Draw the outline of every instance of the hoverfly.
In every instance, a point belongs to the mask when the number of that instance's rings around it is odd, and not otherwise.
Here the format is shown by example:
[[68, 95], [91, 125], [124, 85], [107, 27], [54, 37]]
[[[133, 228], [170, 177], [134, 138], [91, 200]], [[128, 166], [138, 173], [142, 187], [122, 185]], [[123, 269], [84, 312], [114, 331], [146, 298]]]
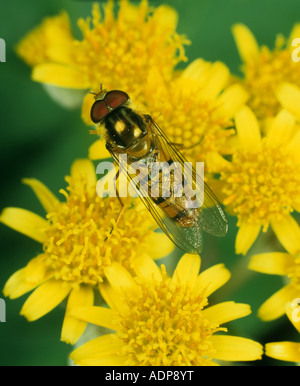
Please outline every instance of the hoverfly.
[[[99, 93], [92, 92], [95, 96], [95, 101], [91, 109], [91, 120], [97, 124], [104, 124], [106, 131], [106, 147], [115, 161], [119, 166], [119, 154], [126, 154], [128, 165], [139, 160], [148, 164], [152, 162], [166, 162], [170, 165], [176, 162], [183, 166], [186, 161], [176, 145], [172, 143], [150, 115], [140, 114], [129, 107], [131, 101], [127, 93], [119, 90], [106, 91], [101, 89]], [[220, 203], [208, 185], [202, 180], [201, 187], [192, 186], [197, 189], [204, 189], [204, 199], [201, 207], [191, 208], [186, 205], [189, 198], [185, 195], [176, 198], [173, 188], [169, 197], [151, 197], [151, 194], [138, 194], [141, 199], [160, 227], [177, 246], [188, 253], [200, 253], [202, 249], [202, 230], [216, 236], [223, 236], [227, 233], [228, 225], [225, 214]], [[192, 168], [193, 181], [195, 181], [196, 171]], [[150, 190], [150, 186], [146, 184], [146, 190]], [[149, 177], [149, 181], [151, 181], [151, 174]]]

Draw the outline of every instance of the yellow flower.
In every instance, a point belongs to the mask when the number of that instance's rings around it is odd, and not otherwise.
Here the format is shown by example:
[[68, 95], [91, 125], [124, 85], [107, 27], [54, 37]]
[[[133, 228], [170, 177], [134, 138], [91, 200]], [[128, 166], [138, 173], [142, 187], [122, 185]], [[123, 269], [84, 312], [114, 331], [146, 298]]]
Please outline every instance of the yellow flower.
[[[88, 160], [77, 160], [71, 168], [71, 176], [66, 178], [69, 185], [66, 192], [63, 188], [60, 192], [65, 196], [66, 200], [61, 202], [40, 182], [34, 179], [27, 179], [23, 181], [31, 187], [47, 212], [46, 219], [25, 209], [17, 208], [5, 208], [0, 217], [0, 222], [26, 235], [42, 244], [43, 252], [34, 258], [23, 268], [19, 270], [10, 277], [4, 288], [4, 295], [14, 299], [34, 289], [35, 289], [25, 302], [21, 312], [28, 320], [33, 321], [48, 313], [69, 295], [67, 308], [83, 305], [93, 305], [94, 291], [104, 279], [104, 268], [117, 261], [131, 271], [136, 259], [140, 254], [146, 254], [154, 258], [158, 258], [168, 254], [174, 247], [164, 234], [154, 232], [153, 220], [146, 210], [140, 212], [134, 208], [125, 208], [120, 215], [121, 205], [116, 198], [100, 198], [96, 192], [96, 176], [93, 164]], [[61, 339], [72, 344], [80, 337], [87, 324], [65, 315]]]
[[70, 311], [72, 315], [88, 322], [108, 328], [116, 331], [97, 338], [76, 349], [70, 356], [76, 364], [109, 366], [124, 365], [152, 366], [203, 365], [215, 365], [213, 360], [244, 361], [260, 359], [262, 352], [261, 345], [249, 339], [216, 333], [228, 330], [220, 326], [229, 321], [248, 315], [251, 311], [249, 305], [226, 302], [208, 307], [207, 297], [229, 280], [230, 272], [221, 264], [216, 265], [199, 274], [200, 256], [186, 254], [180, 260], [172, 277], [168, 276], [163, 265], [160, 269], [149, 257], [139, 257], [135, 266], [136, 277], [131, 276], [123, 267], [116, 263], [105, 269], [109, 283], [103, 283], [100, 287], [101, 292], [110, 308], [94, 307], [78, 307]]
[[[285, 341], [282, 342], [267, 343], [265, 347], [267, 356], [280, 360], [300, 363], [300, 343]], [[300, 334], [300, 308], [294, 303], [287, 304], [286, 311], [288, 317], [296, 329]]]
[[[119, 2], [119, 10], [116, 18], [114, 11], [116, 1], [109, 0], [104, 7], [104, 18], [101, 13], [97, 3], [93, 4], [92, 17], [85, 19], [78, 19], [78, 25], [82, 34], [81, 40], [74, 37], [63, 50], [58, 39], [60, 35], [53, 33], [53, 41], [44, 40], [44, 23], [20, 43], [21, 47], [29, 44], [33, 39], [41, 45], [45, 44], [45, 53], [50, 49], [51, 53], [48, 60], [34, 65], [32, 77], [35, 81], [66, 88], [97, 90], [100, 83], [104, 83], [107, 89], [122, 89], [140, 100], [142, 95], [142, 86], [145, 82], [150, 69], [158, 68], [164, 79], [170, 79], [174, 67], [178, 62], [186, 60], [183, 45], [190, 43], [184, 36], [176, 34], [177, 14], [173, 8], [163, 5], [156, 8], [149, 7], [147, 0], [142, 0], [138, 6], [132, 4], [127, 0]], [[30, 61], [22, 49], [18, 48], [24, 60]], [[46, 21], [51, 26], [53, 17]], [[87, 95], [88, 104], [93, 100]], [[30, 55], [34, 54], [31, 49]]]
[[198, 58], [190, 64], [184, 71], [174, 75], [172, 82], [167, 82], [158, 74], [150, 73], [147, 84], [144, 89], [148, 111], [161, 126], [172, 142], [183, 145], [182, 151], [190, 160], [203, 161], [209, 152], [215, 151], [225, 154], [231, 153], [228, 139], [236, 132], [232, 127], [232, 119], [236, 111], [247, 101], [247, 94], [243, 87], [237, 84], [229, 85], [229, 70], [222, 62], [211, 63]]
[[249, 105], [253, 110], [259, 119], [264, 119], [276, 115], [280, 109], [280, 105], [276, 97], [276, 88], [282, 82], [290, 82], [300, 86], [300, 68], [299, 63], [292, 61], [292, 52], [295, 48], [291, 44], [294, 38], [300, 38], [300, 24], [295, 25], [288, 40], [278, 34], [273, 51], [264, 45], [260, 47], [251, 31], [244, 24], [237, 24], [233, 26], [233, 33], [240, 56], [243, 62], [242, 71], [244, 76], [241, 82], [242, 84], [250, 94]]
[[246, 254], [249, 249], [256, 239], [261, 229], [265, 232], [270, 224], [279, 240], [290, 238], [289, 230], [295, 225], [290, 213], [294, 210], [300, 211], [300, 197], [299, 190], [300, 182], [299, 131], [295, 125], [295, 118], [286, 110], [281, 110], [272, 120], [269, 125], [266, 136], [262, 137], [258, 121], [251, 109], [245, 106], [239, 110], [235, 116], [238, 143], [231, 160], [226, 160], [218, 154], [211, 155], [210, 164], [214, 171], [220, 174], [220, 186], [222, 199], [229, 212], [237, 216], [239, 229], [236, 241], [236, 253]]
[[262, 305], [259, 309], [258, 314], [260, 318], [266, 321], [273, 320], [281, 316], [285, 313], [287, 305], [295, 299], [300, 298], [300, 228], [296, 221], [290, 219], [290, 222], [282, 225], [287, 227], [284, 229], [285, 237], [280, 240], [288, 253], [278, 252], [263, 253], [252, 256], [249, 266], [250, 269], [266, 274], [279, 275], [283, 276], [285, 284], [282, 289], [281, 289], [274, 294], [266, 301]]

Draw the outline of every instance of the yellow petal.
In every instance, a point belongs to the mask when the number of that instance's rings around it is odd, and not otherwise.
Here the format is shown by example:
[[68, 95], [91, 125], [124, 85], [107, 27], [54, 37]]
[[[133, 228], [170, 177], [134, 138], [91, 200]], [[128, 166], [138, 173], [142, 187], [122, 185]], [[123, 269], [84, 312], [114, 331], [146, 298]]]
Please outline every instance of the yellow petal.
[[211, 65], [209, 76], [207, 81], [203, 89], [201, 92], [205, 97], [207, 99], [214, 99], [225, 87], [228, 81], [229, 77], [229, 71], [226, 65], [220, 62], [216, 62]]
[[262, 227], [258, 224], [249, 224], [246, 222], [242, 222], [237, 234], [235, 245], [236, 254], [241, 254], [245, 255], [253, 244], [257, 238], [260, 232], [261, 228]]
[[96, 184], [97, 182], [95, 168], [93, 164], [90, 160], [86, 159], [79, 159], [75, 161], [74, 161], [71, 168], [71, 178], [78, 181], [79, 185], [82, 186], [82, 181], [87, 181], [87, 188], [93, 190], [96, 188]]
[[104, 139], [100, 139], [96, 141], [89, 147], [89, 158], [92, 160], [99, 160], [104, 159], [111, 158], [111, 156], [109, 152], [106, 147], [106, 142]]
[[121, 290], [124, 292], [128, 291], [137, 290], [137, 286], [134, 280], [130, 274], [124, 267], [119, 264], [115, 262], [109, 266], [104, 268], [104, 271], [107, 278], [111, 286], [117, 290]]
[[99, 285], [99, 289], [102, 296], [105, 301], [110, 308], [121, 313], [124, 309], [124, 303], [123, 299], [120, 295], [120, 292], [114, 288], [106, 282]]
[[300, 118], [300, 88], [295, 85], [291, 83], [285, 82], [284, 82], [280, 84], [276, 90], [276, 95], [279, 101], [283, 107], [291, 113], [298, 119]]
[[294, 362], [300, 362], [300, 343], [289, 342], [285, 341], [285, 342], [268, 343], [265, 347], [266, 352], [265, 353], [266, 355], [275, 359]]
[[149, 248], [147, 248], [147, 255], [154, 259], [159, 259], [168, 256], [174, 249], [174, 243], [163, 233], [159, 232], [159, 233], [154, 232], [147, 236], [147, 242], [149, 246]]
[[199, 292], [200, 291], [205, 290], [205, 296], [208, 296], [214, 292], [219, 288], [225, 284], [230, 278], [230, 272], [225, 268], [224, 264], [217, 264], [207, 269], [201, 273], [198, 277], [196, 281], [196, 285]]
[[17, 271], [9, 278], [4, 287], [3, 291], [4, 295], [13, 299], [17, 298], [32, 290], [49, 278], [51, 276], [41, 275], [40, 276], [40, 272], [36, 275], [33, 276], [32, 273], [28, 278], [28, 266]]
[[46, 19], [45, 28], [45, 35], [48, 43], [43, 42], [46, 47], [47, 54], [50, 62], [68, 63], [72, 63], [72, 51], [74, 46], [72, 33], [70, 24], [69, 17], [66, 12], [62, 12], [61, 14], [56, 17], [51, 17]]
[[197, 278], [199, 273], [201, 261], [200, 256], [186, 253], [181, 258], [177, 265], [172, 278], [172, 282], [176, 285], [184, 286], [188, 286], [192, 289], [196, 283]]
[[123, 343], [117, 338], [115, 334], [108, 334], [99, 337], [88, 342], [78, 348], [71, 353], [70, 357], [75, 363], [80, 365], [80, 361], [84, 360], [91, 357], [99, 356], [99, 358], [106, 357], [112, 355], [117, 356], [123, 347]]
[[298, 199], [298, 201], [293, 203], [293, 208], [294, 206], [295, 211], [300, 212], [300, 202]]
[[152, 259], [147, 256], [140, 256], [135, 260], [134, 265], [134, 269], [139, 279], [143, 282], [153, 283], [153, 281], [158, 281], [159, 283], [162, 279], [162, 276], [160, 268], [156, 264], [153, 259]]
[[[126, 1], [125, 2], [121, 2], [118, 17], [119, 21], [120, 19], [124, 22], [132, 23], [133, 25], [137, 23], [139, 19], [142, 20], [145, 18], [147, 11], [147, 5], [143, 4], [145, 6], [141, 7], [138, 7], [134, 4], [129, 3], [131, 2]], [[109, 2], [104, 6], [105, 14], [105, 20], [110, 19], [114, 17], [113, 8], [113, 2]]]
[[87, 89], [90, 87], [90, 83], [86, 75], [80, 71], [67, 65], [58, 64], [50, 63], [45, 63], [37, 65], [33, 68], [32, 77], [33, 80], [41, 83], [50, 84], [66, 88], [83, 89]]
[[290, 215], [281, 218], [283, 219], [279, 221], [272, 220], [271, 223], [272, 228], [280, 242], [284, 247], [290, 254], [295, 255], [300, 252], [300, 228], [298, 224], [294, 218]]
[[223, 335], [214, 335], [209, 339], [213, 342], [213, 346], [216, 351], [213, 355], [215, 359], [227, 361], [249, 361], [261, 359], [263, 352], [263, 347], [258, 343], [250, 339], [240, 337]]
[[47, 221], [38, 215], [31, 212], [27, 210], [19, 208], [10, 207], [4, 209], [0, 217], [0, 222], [17, 231], [41, 243], [45, 241], [46, 236], [45, 231], [48, 229], [49, 225]]
[[258, 60], [259, 52], [259, 47], [255, 38], [251, 31], [245, 25], [241, 24], [235, 24], [232, 28], [233, 35], [239, 52], [241, 58], [243, 62], [248, 63], [256, 62]]
[[78, 289], [73, 289], [68, 297], [68, 301], [67, 308], [62, 328], [61, 336], [61, 340], [74, 345], [83, 333], [86, 327], [87, 322], [74, 318], [71, 314], [70, 316], [70, 312], [74, 307], [87, 306], [92, 306], [94, 301], [94, 294], [93, 289], [89, 286], [85, 286], [81, 285]]
[[[94, 95], [89, 92], [84, 96], [82, 105], [81, 116], [85, 124], [89, 126], [94, 124], [92, 120], [90, 115], [91, 113], [91, 108], [93, 104], [95, 101]], [[95, 92], [99, 90], [89, 90]]]
[[59, 203], [59, 201], [54, 195], [43, 183], [36, 179], [28, 179], [26, 178], [21, 181], [25, 184], [26, 184], [31, 187], [34, 192], [46, 211], [48, 213], [49, 213], [55, 210], [55, 209]]
[[237, 148], [241, 147], [240, 146], [239, 139], [237, 135], [232, 135], [228, 137], [227, 137], [224, 142], [221, 146], [220, 149], [220, 153], [223, 154], [231, 154], [235, 152]]
[[229, 168], [230, 168], [231, 164], [230, 162], [226, 160], [218, 153], [211, 152], [207, 154], [206, 161], [209, 167], [210, 172], [215, 173], [220, 173], [220, 172]]
[[242, 85], [238, 84], [233, 84], [225, 89], [219, 97], [218, 96], [217, 102], [219, 107], [216, 109], [216, 113], [220, 116], [224, 117], [229, 118], [233, 117], [240, 108], [248, 101], [249, 95]]
[[53, 279], [50, 279], [43, 284], [38, 287], [29, 297], [24, 304], [22, 308], [20, 313], [26, 317], [29, 321], [33, 321], [38, 319], [43, 316], [49, 312], [62, 302], [67, 296], [70, 291], [71, 287], [64, 282]]
[[289, 267], [293, 266], [294, 262], [294, 258], [290, 255], [286, 253], [274, 252], [266, 253], [254, 255], [251, 258], [248, 268], [258, 272], [269, 274], [280, 275], [286, 275]]
[[190, 81], [195, 84], [196, 82], [198, 87], [202, 88], [205, 82], [209, 75], [209, 72], [211, 67], [211, 63], [199, 58], [198, 58], [188, 65], [184, 71], [183, 70], [182, 75], [180, 78], [183, 82]]
[[267, 138], [267, 144], [275, 146], [282, 145], [286, 144], [290, 139], [292, 135], [295, 122], [295, 118], [291, 113], [284, 109], [277, 114], [277, 115], [271, 124], [268, 131]]
[[261, 306], [258, 311], [258, 315], [262, 320], [266, 321], [270, 321], [276, 319], [280, 317], [285, 313], [286, 305], [290, 302], [297, 297], [297, 292], [294, 286], [288, 285], [278, 291], [274, 294], [266, 301]]
[[228, 301], [211, 306], [203, 310], [203, 314], [205, 318], [207, 318], [210, 322], [217, 323], [220, 325], [239, 318], [244, 317], [250, 314], [251, 310], [250, 306], [246, 304], [236, 303], [232, 301]]
[[297, 157], [299, 157], [300, 141], [300, 131], [297, 131], [296, 133], [291, 140], [287, 146], [287, 151], [291, 153]]
[[153, 17], [158, 25], [158, 26], [162, 26], [165, 29], [167, 29], [171, 31], [175, 30], [178, 22], [178, 15], [176, 11], [171, 7], [167, 5], [162, 5], [157, 8], [156, 8], [154, 12]]
[[100, 307], [92, 306], [94, 307], [77, 307], [70, 309], [70, 315], [76, 318], [84, 321], [90, 323], [113, 330], [117, 330], [119, 320], [118, 313], [108, 308]]
[[27, 63], [32, 66], [45, 62], [67, 62], [71, 63], [72, 58], [71, 54], [73, 47], [73, 39], [70, 27], [69, 17], [65, 11], [59, 15], [45, 18], [42, 23], [29, 32], [20, 42], [16, 48], [18, 55]]
[[39, 255], [29, 261], [29, 262], [25, 268], [26, 270], [26, 278], [28, 282], [37, 283], [39, 283], [38, 284], [47, 279], [51, 276], [53, 276], [53, 272], [50, 270], [48, 270], [46, 265], [45, 260], [48, 257], [44, 254], [39, 254]]
[[10, 277], [5, 284], [3, 291], [3, 292], [6, 297], [11, 297], [9, 298], [14, 299], [22, 295], [36, 287], [36, 283], [28, 283], [26, 280], [26, 270], [27, 269], [23, 268], [17, 271], [12, 275]]
[[252, 151], [256, 152], [261, 145], [261, 135], [260, 131], [259, 124], [255, 115], [252, 111], [248, 106], [243, 106], [236, 112], [235, 119], [237, 132], [242, 148], [247, 151]]

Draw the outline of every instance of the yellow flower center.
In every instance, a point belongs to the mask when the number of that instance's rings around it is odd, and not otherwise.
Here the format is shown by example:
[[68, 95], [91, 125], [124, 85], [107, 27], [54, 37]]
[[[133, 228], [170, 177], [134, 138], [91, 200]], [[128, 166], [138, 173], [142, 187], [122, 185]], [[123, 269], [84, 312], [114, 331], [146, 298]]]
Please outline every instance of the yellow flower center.
[[92, 88], [98, 90], [100, 81], [104, 83], [106, 89], [120, 89], [129, 93], [131, 97], [135, 97], [142, 103], [141, 98], [143, 94], [142, 89], [151, 68], [158, 68], [166, 79], [170, 78], [172, 70], [178, 62], [186, 60], [183, 45], [189, 42], [184, 36], [178, 35], [175, 31], [176, 26], [175, 17], [175, 12], [168, 8], [160, 7], [152, 13], [147, 1], [142, 1], [139, 7], [134, 6], [125, 0], [120, 3], [120, 8], [117, 19], [114, 14], [114, 1], [109, 1], [105, 7], [105, 17], [103, 21], [98, 4], [94, 4], [93, 8], [92, 27], [90, 25], [90, 18], [86, 20], [80, 19], [78, 23], [83, 35], [83, 40], [75, 42], [73, 55], [75, 65], [87, 78]]
[[224, 183], [223, 192], [226, 197], [223, 202], [239, 219], [252, 224], [262, 224], [265, 231], [272, 219], [280, 220], [280, 217], [293, 211], [293, 205], [296, 201], [299, 193], [300, 175], [299, 164], [298, 166], [285, 149], [274, 148], [263, 142], [262, 150], [258, 153], [254, 152], [239, 152], [234, 154], [229, 169], [221, 173], [221, 179]]
[[281, 47], [285, 44], [282, 39], [278, 39], [275, 50], [273, 52], [264, 46], [261, 50], [257, 62], [245, 64], [243, 71], [245, 74], [245, 79], [244, 81], [246, 88], [250, 94], [249, 106], [253, 109], [259, 119], [262, 119], [276, 115], [280, 109], [280, 105], [275, 95], [275, 91], [279, 84], [284, 81], [293, 83], [300, 86], [300, 70], [299, 63], [295, 63], [291, 57], [291, 50], [288, 48], [285, 49]]
[[116, 224], [122, 206], [116, 198], [100, 198], [96, 193], [96, 189], [87, 189], [85, 180], [83, 180], [78, 191], [79, 184], [68, 186], [69, 193], [62, 191], [66, 197], [66, 202], [59, 204], [56, 211], [47, 215], [50, 225], [44, 245], [44, 252], [46, 256], [46, 263], [49, 268], [54, 271], [55, 278], [76, 284], [84, 283], [91, 285], [97, 285], [103, 281], [104, 274], [103, 268], [116, 260], [130, 270], [133, 259], [140, 253], [144, 253], [147, 248], [146, 243], [147, 236], [151, 233], [151, 223], [146, 216], [141, 215], [133, 208], [126, 207], [122, 212]]
[[177, 97], [175, 91], [168, 101], [164, 101], [153, 114], [154, 117], [162, 113], [162, 128], [173, 143], [183, 145], [182, 151], [189, 159], [197, 161], [204, 161], [206, 153], [215, 151], [218, 152], [224, 147], [225, 140], [234, 133], [234, 130], [225, 130], [232, 125], [230, 120], [215, 113], [217, 105], [215, 101], [195, 100], [195, 95], [186, 96], [181, 95]]
[[191, 365], [205, 365], [213, 353], [213, 347], [209, 339], [212, 334], [223, 329], [216, 323], [212, 323], [203, 316], [202, 310], [207, 304], [207, 298], [195, 293], [187, 287], [177, 286], [172, 283], [172, 279], [167, 276], [163, 266], [163, 281], [150, 285], [139, 283], [139, 293], [126, 293], [125, 302], [128, 310], [121, 315], [121, 322], [122, 328], [119, 333], [119, 337], [125, 344], [125, 351], [121, 353], [129, 356], [127, 365], [164, 366]]

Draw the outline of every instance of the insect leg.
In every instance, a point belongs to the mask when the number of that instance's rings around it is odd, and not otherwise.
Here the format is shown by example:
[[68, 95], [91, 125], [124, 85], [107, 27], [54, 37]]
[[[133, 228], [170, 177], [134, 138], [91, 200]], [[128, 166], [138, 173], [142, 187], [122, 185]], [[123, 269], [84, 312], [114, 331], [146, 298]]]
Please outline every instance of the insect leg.
[[[109, 233], [109, 237], [110, 237], [113, 231], [115, 226], [117, 226], [122, 216], [123, 212], [125, 208], [125, 206], [121, 199], [119, 195], [119, 192], [116, 184], [116, 194], [119, 201], [121, 205], [121, 208], [116, 218], [115, 223], [112, 227]], [[119, 168], [116, 175], [116, 183], [119, 176]], [[108, 237], [107, 235], [104, 241], [105, 241], [109, 238]]]
[[119, 193], [117, 185], [117, 181], [120, 175], [120, 170], [119, 168], [116, 174], [116, 194], [119, 201], [123, 209], [124, 205], [124, 204], [121, 199]]

